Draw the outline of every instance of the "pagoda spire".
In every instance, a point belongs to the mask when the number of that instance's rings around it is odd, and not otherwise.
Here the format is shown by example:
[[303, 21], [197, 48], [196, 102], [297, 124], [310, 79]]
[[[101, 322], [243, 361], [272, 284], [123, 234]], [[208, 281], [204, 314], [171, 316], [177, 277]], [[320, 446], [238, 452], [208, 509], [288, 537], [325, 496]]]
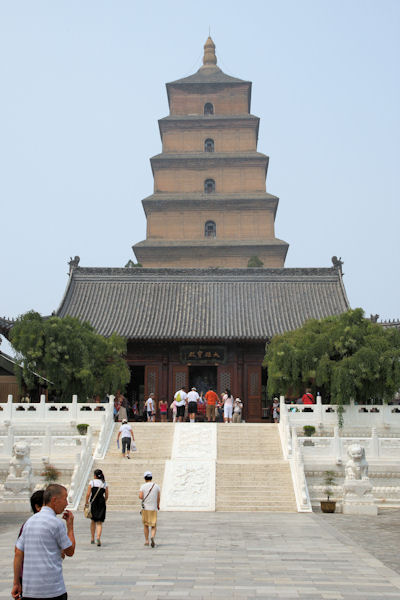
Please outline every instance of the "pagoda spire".
[[215, 52], [216, 47], [211, 37], [209, 36], [206, 41], [204, 47], [203, 66], [200, 68], [215, 67], [217, 63], [217, 58]]

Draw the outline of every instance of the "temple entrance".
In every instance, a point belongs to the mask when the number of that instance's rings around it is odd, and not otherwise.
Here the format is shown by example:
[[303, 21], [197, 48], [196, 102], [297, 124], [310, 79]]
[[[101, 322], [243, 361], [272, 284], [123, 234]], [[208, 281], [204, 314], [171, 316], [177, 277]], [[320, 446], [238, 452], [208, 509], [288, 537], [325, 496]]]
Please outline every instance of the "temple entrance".
[[196, 387], [197, 391], [200, 396], [204, 396], [207, 391], [211, 388], [217, 390], [217, 366], [189, 366], [189, 389], [192, 387]]
[[137, 414], [141, 416], [143, 414], [144, 406], [144, 382], [145, 366], [130, 366], [131, 378], [126, 390], [127, 400], [132, 411], [128, 410], [128, 414], [132, 419], [134, 410], [135, 404], [136, 406]]

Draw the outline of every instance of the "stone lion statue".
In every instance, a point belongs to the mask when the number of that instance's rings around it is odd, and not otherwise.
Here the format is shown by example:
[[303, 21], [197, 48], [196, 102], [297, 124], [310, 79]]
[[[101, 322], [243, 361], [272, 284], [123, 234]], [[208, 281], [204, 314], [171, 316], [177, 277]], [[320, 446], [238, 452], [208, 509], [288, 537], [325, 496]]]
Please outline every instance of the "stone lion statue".
[[13, 447], [12, 453], [12, 457], [9, 464], [9, 471], [7, 479], [29, 479], [32, 473], [32, 469], [30, 457], [30, 448], [28, 444], [24, 442], [16, 442]]
[[368, 464], [365, 457], [365, 449], [359, 444], [355, 443], [355, 444], [350, 445], [347, 451], [349, 458], [346, 464], [345, 468], [345, 472], [346, 480], [364, 480], [368, 479]]

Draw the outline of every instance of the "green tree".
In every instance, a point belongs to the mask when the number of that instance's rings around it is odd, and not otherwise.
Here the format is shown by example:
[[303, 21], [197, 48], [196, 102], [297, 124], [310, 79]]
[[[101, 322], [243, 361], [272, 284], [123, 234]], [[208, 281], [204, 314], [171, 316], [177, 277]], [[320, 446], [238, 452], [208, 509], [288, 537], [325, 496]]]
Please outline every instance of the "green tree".
[[34, 386], [34, 372], [50, 381], [49, 389], [54, 391], [64, 400], [70, 400], [73, 394], [85, 400], [95, 394], [114, 393], [118, 388], [124, 389], [130, 378], [130, 373], [124, 357], [126, 353], [126, 341], [115, 333], [108, 338], [98, 335], [90, 324], [69, 316], [62, 318], [55, 316], [44, 318], [37, 312], [31, 311], [19, 317], [11, 332], [11, 341], [18, 354], [18, 362], [22, 369], [16, 369], [17, 378], [31, 390]]
[[258, 256], [251, 256], [249, 260], [248, 261], [247, 267], [250, 268], [259, 267], [263, 267], [264, 265], [263, 260], [262, 262]]
[[329, 317], [322, 320], [309, 320], [299, 329], [274, 337], [266, 349], [264, 364], [268, 369], [268, 393], [272, 395], [293, 393], [300, 394], [306, 386], [317, 388], [321, 391], [323, 396], [339, 406], [341, 415], [343, 405], [352, 399], [361, 403], [369, 399], [389, 400], [400, 387], [400, 331], [393, 329], [385, 329], [380, 325], [365, 318], [363, 310], [359, 308], [336, 316]]

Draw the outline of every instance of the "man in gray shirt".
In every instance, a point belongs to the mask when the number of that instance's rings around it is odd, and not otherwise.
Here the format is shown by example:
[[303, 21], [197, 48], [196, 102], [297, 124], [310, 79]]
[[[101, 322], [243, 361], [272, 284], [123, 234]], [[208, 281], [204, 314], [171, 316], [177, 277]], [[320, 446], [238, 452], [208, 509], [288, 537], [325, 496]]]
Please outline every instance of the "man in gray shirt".
[[[68, 503], [66, 487], [58, 484], [50, 484], [44, 492], [42, 510], [34, 515], [25, 523], [21, 536], [17, 539], [14, 562], [14, 584], [10, 594], [16, 599], [21, 597], [22, 591], [20, 581], [21, 568], [23, 563], [23, 577], [22, 584], [24, 600], [66, 600], [67, 596], [62, 571], [62, 552], [67, 556], [73, 556], [75, 549], [75, 540], [73, 526], [73, 514], [65, 509]], [[67, 528], [56, 515], [63, 513]]]

